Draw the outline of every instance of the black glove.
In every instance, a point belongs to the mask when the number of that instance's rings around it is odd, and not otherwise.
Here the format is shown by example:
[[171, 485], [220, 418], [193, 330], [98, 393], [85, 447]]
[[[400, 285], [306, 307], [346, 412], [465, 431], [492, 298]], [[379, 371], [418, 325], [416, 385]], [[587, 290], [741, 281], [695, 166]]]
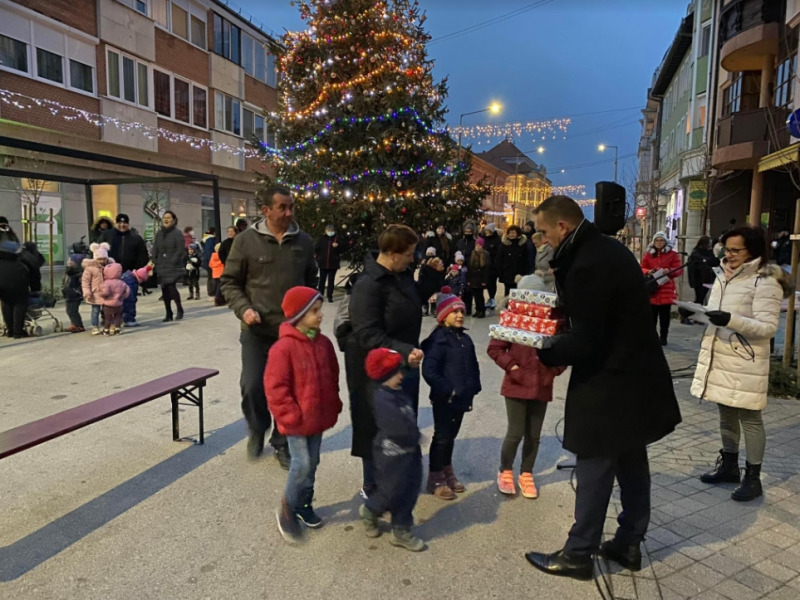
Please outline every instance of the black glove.
[[722, 327], [726, 327], [729, 323], [731, 319], [731, 313], [725, 311], [715, 310], [713, 311], [708, 311], [706, 315], [711, 323], [716, 326]]

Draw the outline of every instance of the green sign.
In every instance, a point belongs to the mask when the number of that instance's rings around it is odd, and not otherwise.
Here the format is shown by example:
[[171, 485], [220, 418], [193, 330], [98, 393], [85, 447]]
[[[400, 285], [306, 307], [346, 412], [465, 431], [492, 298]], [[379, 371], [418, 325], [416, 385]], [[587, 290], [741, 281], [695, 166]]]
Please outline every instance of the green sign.
[[34, 238], [39, 251], [45, 259], [49, 261], [50, 251], [50, 209], [53, 209], [53, 227], [52, 231], [53, 245], [53, 264], [64, 262], [63, 221], [62, 200], [59, 195], [43, 194], [39, 196], [36, 208]]

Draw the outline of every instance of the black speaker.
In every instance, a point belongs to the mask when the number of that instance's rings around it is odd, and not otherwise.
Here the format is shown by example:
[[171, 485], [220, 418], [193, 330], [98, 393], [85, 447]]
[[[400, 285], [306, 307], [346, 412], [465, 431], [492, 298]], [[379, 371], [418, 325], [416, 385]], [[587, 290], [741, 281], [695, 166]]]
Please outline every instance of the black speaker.
[[616, 183], [607, 181], [596, 182], [596, 201], [594, 215], [594, 221], [600, 231], [606, 235], [615, 235], [625, 226], [626, 210], [626, 193], [624, 187]]

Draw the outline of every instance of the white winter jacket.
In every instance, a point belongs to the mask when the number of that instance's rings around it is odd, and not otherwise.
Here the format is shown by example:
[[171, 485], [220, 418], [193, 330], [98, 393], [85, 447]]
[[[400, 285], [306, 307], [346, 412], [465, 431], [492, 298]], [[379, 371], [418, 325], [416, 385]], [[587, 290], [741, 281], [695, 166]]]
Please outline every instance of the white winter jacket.
[[790, 286], [781, 269], [773, 264], [759, 269], [759, 260], [753, 260], [741, 266], [726, 280], [724, 273], [715, 280], [708, 302], [708, 310], [720, 310], [732, 313], [728, 327], [708, 326], [703, 337], [691, 393], [695, 396], [725, 405], [752, 410], [760, 410], [766, 407], [770, 362], [770, 340], [777, 332], [782, 298], [789, 293]]

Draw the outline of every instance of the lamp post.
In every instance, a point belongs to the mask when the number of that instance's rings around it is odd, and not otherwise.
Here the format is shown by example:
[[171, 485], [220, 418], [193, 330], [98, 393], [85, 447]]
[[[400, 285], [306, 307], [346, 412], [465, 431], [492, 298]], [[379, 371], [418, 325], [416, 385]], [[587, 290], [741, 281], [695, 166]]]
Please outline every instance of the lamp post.
[[618, 153], [618, 146], [601, 144], [598, 146], [598, 150], [602, 152], [609, 148], [614, 148], [614, 182], [617, 182]]
[[490, 112], [493, 114], [498, 114], [502, 108], [500, 104], [494, 101], [490, 106], [482, 109], [461, 114], [459, 120], [458, 150], [458, 162], [460, 163], [462, 136], [462, 131], [463, 117], [484, 112]]

